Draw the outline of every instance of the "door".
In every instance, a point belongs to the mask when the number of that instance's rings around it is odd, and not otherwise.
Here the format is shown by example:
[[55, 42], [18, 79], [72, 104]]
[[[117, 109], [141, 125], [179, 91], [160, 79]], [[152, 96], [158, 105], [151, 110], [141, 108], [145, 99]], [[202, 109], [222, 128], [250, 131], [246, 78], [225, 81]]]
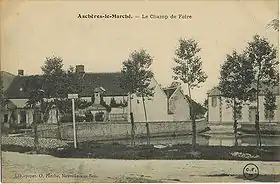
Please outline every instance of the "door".
[[249, 110], [249, 119], [250, 123], [254, 123], [256, 118], [256, 107], [250, 107]]

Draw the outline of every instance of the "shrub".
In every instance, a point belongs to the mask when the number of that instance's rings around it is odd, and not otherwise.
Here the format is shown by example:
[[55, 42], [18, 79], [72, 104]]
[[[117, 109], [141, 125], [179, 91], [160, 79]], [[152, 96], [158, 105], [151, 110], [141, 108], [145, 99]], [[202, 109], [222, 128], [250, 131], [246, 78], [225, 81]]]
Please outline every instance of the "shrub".
[[230, 153], [230, 155], [236, 158], [240, 158], [251, 159], [261, 158], [260, 157], [259, 155], [251, 155], [250, 153], [236, 152], [232, 152], [234, 153]]

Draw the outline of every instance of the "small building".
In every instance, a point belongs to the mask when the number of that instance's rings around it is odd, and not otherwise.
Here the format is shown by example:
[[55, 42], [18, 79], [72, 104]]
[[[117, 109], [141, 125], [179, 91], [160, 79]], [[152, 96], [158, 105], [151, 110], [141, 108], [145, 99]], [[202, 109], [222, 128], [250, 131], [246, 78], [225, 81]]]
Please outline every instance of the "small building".
[[[207, 93], [208, 97], [208, 121], [210, 128], [214, 126], [217, 130], [217, 132], [219, 128], [221, 132], [233, 132], [233, 109], [226, 104], [225, 99], [222, 95], [218, 88], [215, 87]], [[268, 118], [265, 114], [266, 108], [265, 110], [264, 104], [265, 100], [264, 99], [264, 90], [261, 90], [259, 97], [259, 117], [260, 127], [264, 129], [270, 127], [269, 129], [273, 128], [280, 129], [280, 100], [279, 85], [274, 87], [272, 90], [273, 93], [276, 97], [276, 102], [277, 108], [274, 112], [274, 116], [272, 118]], [[238, 119], [239, 124], [238, 125], [239, 128], [246, 129], [255, 130], [254, 126], [255, 122], [255, 117], [257, 110], [257, 105], [256, 101], [254, 101], [242, 106], [241, 113]]]

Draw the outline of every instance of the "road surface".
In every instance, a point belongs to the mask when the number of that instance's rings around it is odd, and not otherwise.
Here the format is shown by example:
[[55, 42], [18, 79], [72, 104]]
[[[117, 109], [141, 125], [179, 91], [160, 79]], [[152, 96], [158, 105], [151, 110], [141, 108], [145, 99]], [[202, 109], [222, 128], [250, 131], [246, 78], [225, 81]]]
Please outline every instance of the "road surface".
[[[47, 155], [38, 155], [24, 154], [13, 152], [2, 152], [2, 156], [3, 182], [25, 182], [23, 183], [34, 182], [38, 183], [45, 182], [108, 182], [169, 182], [246, 182], [251, 180], [246, 180], [243, 176], [243, 167], [250, 162], [244, 161], [204, 160], [122, 160], [100, 159], [86, 159], [58, 158]], [[275, 175], [280, 176], [280, 162], [268, 162], [254, 161], [253, 163], [257, 165], [259, 169], [260, 175]]]

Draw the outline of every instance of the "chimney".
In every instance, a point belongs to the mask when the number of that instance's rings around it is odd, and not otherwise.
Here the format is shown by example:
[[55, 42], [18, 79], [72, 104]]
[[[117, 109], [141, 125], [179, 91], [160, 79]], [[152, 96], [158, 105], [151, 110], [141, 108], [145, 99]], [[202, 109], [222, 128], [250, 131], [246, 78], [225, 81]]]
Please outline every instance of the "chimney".
[[84, 65], [76, 65], [76, 73], [84, 73], [85, 72], [84, 69]]
[[24, 70], [20, 69], [18, 71], [18, 76], [23, 76], [24, 74]]

